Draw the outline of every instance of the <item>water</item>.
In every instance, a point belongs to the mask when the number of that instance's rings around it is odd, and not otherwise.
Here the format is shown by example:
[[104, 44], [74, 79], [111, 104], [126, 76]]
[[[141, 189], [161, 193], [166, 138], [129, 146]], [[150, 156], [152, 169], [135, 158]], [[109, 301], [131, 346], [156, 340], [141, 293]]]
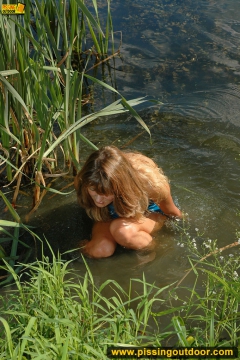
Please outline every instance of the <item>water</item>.
[[[115, 62], [111, 62], [112, 69], [111, 76], [105, 72], [105, 79], [110, 85], [116, 81], [118, 91], [128, 98], [141, 96], [162, 101], [164, 105], [143, 104], [140, 114], [151, 129], [152, 135], [152, 145], [150, 145], [148, 135], [144, 133], [128, 146], [132, 149], [140, 151], [152, 158], [162, 167], [171, 181], [173, 197], [184, 211], [189, 214], [189, 231], [192, 237], [196, 236], [196, 227], [202, 232], [204, 238], [217, 239], [220, 247], [236, 241], [235, 232], [239, 227], [239, 195], [240, 123], [239, 119], [240, 109], [240, 37], [239, 4], [235, 1], [152, 1], [154, 0], [131, 2], [126, 0], [120, 2], [116, 1], [112, 2], [114, 31], [122, 31], [121, 58], [115, 58]], [[155, 258], [141, 266], [141, 261], [134, 252], [118, 254], [110, 259], [98, 262], [90, 261], [92, 271], [102, 279], [113, 277], [122, 283], [128, 283], [129, 279], [135, 277], [140, 278], [143, 270], [148, 281], [154, 281], [160, 286], [180, 279], [189, 265], [186, 256], [187, 250], [179, 246], [179, 235], [170, 229], [166, 228], [156, 235], [157, 242]], [[84, 134], [91, 139], [97, 139], [97, 146], [107, 145], [109, 142], [121, 147], [143, 131], [131, 117], [123, 116], [116, 119], [101, 119], [84, 130]], [[95, 89], [95, 96], [99, 101], [99, 106], [103, 105], [102, 94]], [[185, 283], [191, 286], [191, 277]], [[116, 39], [120, 39], [117, 32]]]
[[[163, 102], [163, 105], [155, 105], [148, 101], [139, 108], [139, 113], [151, 129], [152, 137], [152, 145], [148, 135], [130, 115], [124, 115], [108, 119], [100, 119], [82, 129], [84, 134], [99, 147], [108, 144], [124, 147], [129, 143], [128, 148], [142, 152], [156, 161], [170, 179], [173, 197], [184, 212], [189, 214], [188, 231], [192, 237], [196, 236], [196, 227], [200, 230], [204, 238], [218, 239], [219, 248], [236, 241], [235, 231], [239, 228], [239, 199], [240, 123], [239, 119], [240, 107], [240, 52], [240, 37], [239, 2], [231, 0], [213, 1], [166, 0], [129, 2], [131, 1], [112, 1], [114, 31], [122, 31], [123, 43], [121, 47], [121, 56], [111, 62], [111, 71], [105, 71], [105, 81], [111, 84], [116, 83], [118, 91], [128, 99], [143, 96]], [[156, 247], [153, 254], [142, 256], [133, 251], [118, 250], [111, 258], [100, 260], [87, 260], [97, 285], [110, 278], [117, 280], [124, 288], [128, 287], [130, 277], [141, 279], [144, 271], [147, 281], [163, 286], [181, 279], [189, 265], [187, 258], [188, 250], [180, 245], [180, 234], [175, 232], [171, 227], [166, 227], [156, 235]], [[81, 217], [74, 192], [65, 197], [57, 196], [50, 200], [46, 197], [38, 211], [31, 220], [36, 226], [39, 234], [44, 234], [55, 250], [65, 251], [75, 247], [79, 239], [85, 236], [82, 232], [86, 226], [81, 224]], [[113, 100], [113, 95], [96, 88], [94, 92], [95, 108], [100, 108], [106, 103]], [[85, 265], [80, 261], [75, 261], [72, 265], [77, 276], [85, 272]], [[83, 162], [90, 150], [82, 143], [81, 161]], [[183, 284], [191, 286], [192, 282], [191, 274]], [[22, 194], [21, 202], [29, 203]], [[116, 33], [116, 42], [120, 40], [119, 33]], [[136, 292], [142, 286], [136, 283]], [[100, 67], [97, 76], [102, 76]], [[57, 187], [65, 185], [60, 182]], [[90, 224], [86, 224], [87, 232]]]

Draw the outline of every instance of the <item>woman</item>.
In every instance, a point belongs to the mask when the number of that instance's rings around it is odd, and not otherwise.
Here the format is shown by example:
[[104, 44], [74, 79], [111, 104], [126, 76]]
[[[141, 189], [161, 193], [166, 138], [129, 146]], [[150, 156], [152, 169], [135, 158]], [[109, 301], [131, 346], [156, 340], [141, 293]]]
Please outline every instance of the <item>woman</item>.
[[87, 160], [75, 179], [74, 183], [80, 205], [85, 209], [87, 213], [95, 222], [92, 232], [92, 238], [89, 242], [85, 242], [84, 254], [93, 258], [102, 258], [111, 256], [115, 251], [117, 244], [129, 249], [139, 250], [149, 247], [152, 241], [152, 236], [153, 232], [160, 229], [163, 225], [166, 219], [170, 217], [182, 217], [181, 211], [177, 208], [173, 202], [167, 177], [163, 173], [151, 159], [139, 153], [128, 152], [124, 152], [113, 146], [106, 146], [92, 153]]

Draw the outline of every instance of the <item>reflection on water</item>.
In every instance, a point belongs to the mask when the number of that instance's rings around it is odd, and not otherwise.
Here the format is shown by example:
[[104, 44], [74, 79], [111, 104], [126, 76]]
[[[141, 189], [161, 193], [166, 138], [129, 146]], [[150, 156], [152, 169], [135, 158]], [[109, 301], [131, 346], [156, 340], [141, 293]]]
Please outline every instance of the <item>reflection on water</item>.
[[113, 17], [116, 30], [123, 30], [123, 43], [122, 52], [123, 62], [117, 61], [116, 67], [117, 71], [117, 81], [119, 89], [140, 94], [145, 94], [167, 100], [174, 94], [179, 95], [188, 94], [194, 91], [208, 90], [209, 86], [216, 88], [222, 84], [239, 83], [239, 51], [240, 39], [239, 35], [240, 23], [238, 14], [239, 6], [236, 1], [185, 1], [174, 0], [168, 1], [150, 0], [134, 3], [127, 1], [113, 3], [115, 10]]
[[[173, 0], [150, 0], [134, 2], [127, 0], [112, 2], [114, 29], [123, 31], [123, 44], [120, 57], [110, 64], [119, 90], [127, 98], [146, 95], [164, 102], [163, 106], [146, 103], [141, 108], [141, 115], [151, 129], [152, 135], [152, 143], [134, 119], [126, 115], [108, 119], [99, 119], [82, 130], [84, 135], [98, 146], [113, 144], [120, 147], [130, 144], [129, 148], [140, 151], [152, 158], [161, 166], [171, 181], [173, 197], [183, 211], [189, 214], [189, 234], [195, 236], [195, 228], [199, 228], [206, 238], [218, 239], [220, 247], [235, 241], [235, 229], [239, 228], [239, 218], [236, 214], [239, 207], [239, 198], [240, 120], [240, 86], [239, 81], [240, 69], [239, 60], [240, 33], [239, 6], [236, 0], [207, 1]], [[123, 287], [128, 287], [130, 278], [142, 278], [143, 270], [147, 280], [161, 286], [177, 281], [182, 277], [189, 266], [187, 258], [188, 250], [178, 245], [180, 235], [171, 228], [165, 227], [156, 237], [156, 247], [153, 254], [142, 255], [135, 252], [119, 249], [112, 258], [101, 260], [87, 260], [94, 277], [99, 284], [109, 278], [117, 280]], [[43, 233], [56, 250], [59, 248], [64, 251], [76, 246], [79, 239], [85, 236], [82, 232], [86, 224], [79, 214], [75, 194], [64, 197], [56, 197], [56, 202], [45, 199], [34, 220], [38, 225], [38, 232]], [[97, 104], [100, 108], [105, 100], [112, 101], [96, 89], [95, 94]], [[81, 273], [85, 272], [85, 265], [80, 260], [73, 263], [73, 267]], [[81, 161], [83, 162], [90, 150], [82, 143]], [[105, 81], [111, 83], [112, 79], [106, 75]], [[186, 284], [191, 284], [191, 276], [186, 279]], [[52, 209], [48, 209], [51, 202]]]

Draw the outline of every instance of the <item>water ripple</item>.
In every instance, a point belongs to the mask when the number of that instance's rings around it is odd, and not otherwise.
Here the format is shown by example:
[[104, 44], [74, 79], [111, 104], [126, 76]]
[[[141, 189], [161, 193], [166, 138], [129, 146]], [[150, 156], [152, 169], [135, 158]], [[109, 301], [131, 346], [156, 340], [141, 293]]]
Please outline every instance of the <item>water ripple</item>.
[[240, 115], [240, 86], [232, 84], [226, 88], [214, 89], [214, 88], [208, 91], [198, 91], [183, 97], [182, 98], [178, 97], [174, 99], [173, 98], [174, 102], [168, 103], [163, 106], [162, 110], [177, 113], [183, 116], [188, 116], [197, 118], [212, 119], [228, 122], [238, 127], [239, 127], [240, 123], [239, 119]]

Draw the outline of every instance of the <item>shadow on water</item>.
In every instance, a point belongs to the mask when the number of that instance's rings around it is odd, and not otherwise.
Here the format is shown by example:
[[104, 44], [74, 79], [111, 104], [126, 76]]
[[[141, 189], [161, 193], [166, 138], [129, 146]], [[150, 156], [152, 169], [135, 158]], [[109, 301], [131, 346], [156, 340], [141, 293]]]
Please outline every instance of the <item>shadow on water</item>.
[[[28, 225], [33, 226], [33, 230], [42, 240], [42, 246], [37, 240], [37, 257], [40, 258], [42, 249], [41, 248], [43, 245], [44, 255], [51, 257], [51, 252], [48, 245], [48, 242], [54, 254], [57, 255], [57, 253], [63, 254], [63, 255], [63, 259], [72, 259], [80, 255], [73, 250], [79, 248], [79, 241], [85, 239], [90, 239], [91, 235], [92, 221], [86, 214], [84, 210], [77, 204], [76, 197], [71, 195], [69, 196], [64, 196], [60, 199], [55, 199], [51, 204], [51, 200], [42, 203], [42, 210], [36, 212], [35, 215], [30, 218]], [[72, 249], [73, 252], [68, 254], [64, 254]]]

